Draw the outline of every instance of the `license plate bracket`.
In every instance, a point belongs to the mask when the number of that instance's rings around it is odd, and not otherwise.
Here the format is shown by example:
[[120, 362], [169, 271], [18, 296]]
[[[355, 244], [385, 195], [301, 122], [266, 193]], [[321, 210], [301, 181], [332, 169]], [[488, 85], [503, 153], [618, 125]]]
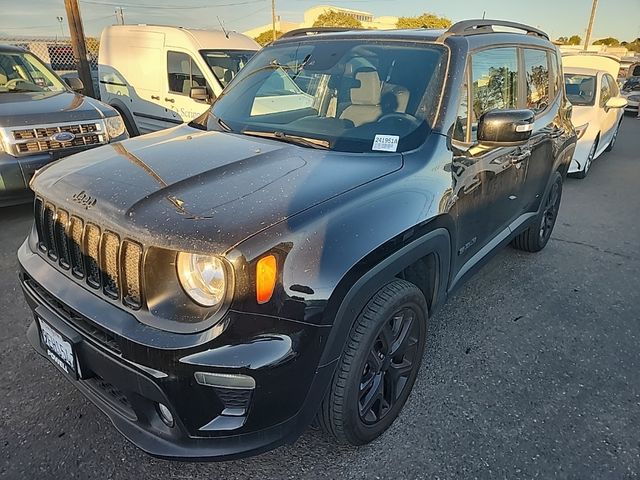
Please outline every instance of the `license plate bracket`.
[[40, 341], [48, 357], [56, 366], [70, 377], [77, 380], [79, 377], [79, 367], [74, 342], [62, 333], [49, 322], [39, 315], [35, 315], [38, 324], [40, 335]]

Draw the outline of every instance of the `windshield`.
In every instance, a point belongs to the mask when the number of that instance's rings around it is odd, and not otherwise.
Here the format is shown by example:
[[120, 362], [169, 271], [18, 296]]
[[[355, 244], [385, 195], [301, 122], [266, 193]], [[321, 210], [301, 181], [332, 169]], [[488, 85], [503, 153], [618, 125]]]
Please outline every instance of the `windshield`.
[[226, 50], [222, 51], [204, 50], [200, 52], [203, 57], [220, 83], [223, 88], [233, 79], [238, 72], [249, 60], [257, 52], [249, 50]]
[[321, 141], [325, 148], [348, 152], [403, 151], [415, 148], [423, 142], [435, 117], [440, 99], [446, 63], [445, 49], [437, 45], [396, 42], [382, 42], [367, 40], [336, 40], [289, 42], [268, 47], [259, 52], [212, 107], [211, 113], [228, 130], [240, 133], [272, 133], [282, 141], [298, 136], [306, 140]]
[[0, 52], [0, 93], [21, 92], [44, 92], [42, 91], [55, 92], [66, 91], [67, 89], [61, 81], [40, 61], [36, 57], [29, 53], [17, 52]]
[[584, 106], [594, 105], [596, 90], [596, 76], [577, 74], [565, 74], [565, 87], [567, 96], [569, 100], [573, 105]]

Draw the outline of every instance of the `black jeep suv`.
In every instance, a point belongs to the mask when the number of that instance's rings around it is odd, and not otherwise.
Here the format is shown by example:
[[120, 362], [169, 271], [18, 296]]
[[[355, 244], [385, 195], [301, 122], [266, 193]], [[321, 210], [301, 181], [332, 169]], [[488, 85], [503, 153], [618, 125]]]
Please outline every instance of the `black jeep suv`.
[[[234, 79], [207, 113], [189, 124], [77, 154], [42, 170], [35, 178], [35, 223], [19, 253], [22, 286], [35, 318], [27, 333], [31, 343], [107, 414], [122, 434], [149, 454], [167, 458], [224, 459], [255, 454], [295, 440], [313, 419], [338, 441], [361, 445], [377, 437], [394, 421], [410, 393], [423, 356], [428, 319], [460, 283], [499, 248], [508, 243], [527, 251], [540, 251], [549, 240], [558, 211], [563, 184], [576, 142], [561, 76], [560, 55], [543, 32], [521, 24], [480, 19], [456, 24], [448, 30], [291, 32], [258, 53]], [[494, 26], [511, 27], [511, 32], [496, 32]]]

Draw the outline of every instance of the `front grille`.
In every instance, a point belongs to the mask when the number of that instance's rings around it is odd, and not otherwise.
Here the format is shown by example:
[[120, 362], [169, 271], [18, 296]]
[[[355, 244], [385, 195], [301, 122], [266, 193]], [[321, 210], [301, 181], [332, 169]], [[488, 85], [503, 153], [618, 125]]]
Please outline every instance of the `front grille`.
[[93, 289], [114, 300], [119, 300], [127, 307], [136, 310], [142, 306], [142, 263], [143, 249], [139, 244], [127, 239], [122, 240], [116, 233], [108, 230], [101, 230], [98, 226], [55, 206], [38, 197], [35, 202], [35, 222], [38, 235], [38, 248], [48, 259], [64, 270], [71, 270], [73, 276], [80, 282], [84, 282]]
[[133, 408], [126, 395], [119, 389], [96, 374], [95, 376], [84, 381], [84, 383], [96, 393], [104, 400], [131, 420], [136, 422], [137, 416]]
[[628, 97], [628, 100], [636, 102], [639, 102], [640, 100], [640, 95], [632, 95]]
[[[10, 143], [14, 145], [15, 151], [18, 155], [24, 155], [43, 152], [55, 151], [69, 148], [91, 146], [106, 143], [106, 136], [101, 122], [92, 122], [88, 123], [77, 123], [58, 125], [47, 125], [30, 128], [24, 128], [11, 130], [11, 136]], [[74, 137], [66, 141], [57, 141], [52, 137], [59, 132], [65, 132], [72, 133]]]

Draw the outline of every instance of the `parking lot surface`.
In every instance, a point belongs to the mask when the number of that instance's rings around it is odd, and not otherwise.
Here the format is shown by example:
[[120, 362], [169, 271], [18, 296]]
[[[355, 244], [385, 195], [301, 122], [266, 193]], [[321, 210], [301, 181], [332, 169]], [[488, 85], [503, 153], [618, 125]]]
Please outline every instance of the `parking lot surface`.
[[550, 244], [539, 254], [527, 254], [507, 248], [455, 294], [430, 322], [426, 357], [413, 392], [399, 419], [378, 441], [361, 448], [337, 447], [317, 431], [309, 430], [296, 443], [250, 459], [214, 464], [170, 462], [151, 458], [132, 446], [118, 434], [107, 419], [46, 361], [30, 348], [24, 335], [31, 318], [18, 284], [16, 251], [31, 225], [30, 206], [0, 209], [0, 365], [0, 478], [163, 479], [336, 478], [557, 478], [632, 479], [640, 476], [640, 121], [626, 117], [615, 150], [596, 160], [587, 180], [566, 180], [559, 219]]

